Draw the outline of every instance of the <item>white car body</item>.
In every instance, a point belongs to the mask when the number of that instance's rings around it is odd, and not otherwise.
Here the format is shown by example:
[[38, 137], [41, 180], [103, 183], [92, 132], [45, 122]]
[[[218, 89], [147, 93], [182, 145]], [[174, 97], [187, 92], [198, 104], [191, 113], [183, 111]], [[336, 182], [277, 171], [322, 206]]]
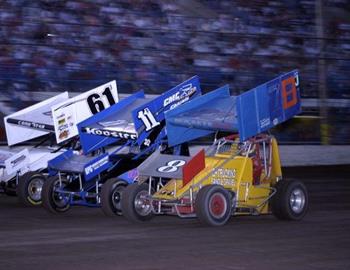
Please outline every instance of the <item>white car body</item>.
[[[55, 149], [50, 147], [39, 147], [30, 149], [26, 148], [4, 149], [0, 149], [0, 182], [7, 182], [15, 178], [17, 175], [21, 176], [30, 171], [40, 171], [46, 168], [48, 161], [56, 157], [66, 150], [61, 150], [54, 152]], [[14, 161], [18, 160], [14, 165]]]

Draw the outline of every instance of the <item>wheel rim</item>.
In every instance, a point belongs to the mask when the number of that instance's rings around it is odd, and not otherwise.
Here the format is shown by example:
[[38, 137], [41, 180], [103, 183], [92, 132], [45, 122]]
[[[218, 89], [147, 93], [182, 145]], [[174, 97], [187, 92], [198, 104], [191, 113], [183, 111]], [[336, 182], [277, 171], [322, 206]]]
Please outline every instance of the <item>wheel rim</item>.
[[135, 211], [141, 216], [146, 216], [150, 214], [152, 209], [151, 206], [151, 201], [147, 190], [142, 190], [135, 196], [134, 205]]
[[289, 203], [290, 203], [290, 206], [293, 212], [298, 214], [302, 212], [304, 208], [306, 199], [305, 194], [303, 190], [299, 188], [295, 188], [297, 189], [292, 190]]
[[40, 201], [41, 199], [41, 195], [42, 189], [44, 182], [44, 180], [40, 178], [35, 178], [29, 183], [28, 188], [28, 196], [34, 201]]
[[209, 209], [210, 213], [213, 217], [218, 219], [223, 217], [225, 214], [227, 210], [227, 202], [225, 197], [222, 193], [218, 193], [218, 192], [212, 195], [209, 202]]
[[66, 208], [69, 202], [69, 195], [63, 193], [57, 190], [64, 188], [65, 184], [63, 181], [61, 186], [59, 180], [57, 180], [54, 184], [53, 192], [52, 193], [52, 197], [53, 201], [57, 208]]
[[115, 210], [119, 211], [121, 210], [121, 197], [122, 191], [126, 188], [124, 187], [126, 186], [120, 185], [116, 187], [112, 193], [112, 203]]

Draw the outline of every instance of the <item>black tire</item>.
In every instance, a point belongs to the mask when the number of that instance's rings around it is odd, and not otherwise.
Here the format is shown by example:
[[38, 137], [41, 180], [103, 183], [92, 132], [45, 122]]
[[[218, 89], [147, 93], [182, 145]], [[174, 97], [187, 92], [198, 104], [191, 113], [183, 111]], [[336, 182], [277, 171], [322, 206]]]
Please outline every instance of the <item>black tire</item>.
[[213, 226], [221, 226], [227, 223], [231, 215], [232, 211], [232, 197], [230, 193], [220, 185], [207, 185], [200, 189], [197, 195], [195, 202], [195, 210], [198, 218], [201, 223], [206, 225]]
[[[125, 218], [132, 222], [141, 222], [149, 220], [153, 217], [152, 203], [149, 197], [149, 185], [145, 183], [141, 184], [135, 183], [126, 187], [123, 193], [121, 200], [121, 205], [123, 214]], [[146, 208], [145, 211], [142, 207]]]
[[17, 192], [19, 201], [23, 204], [27, 206], [34, 206], [41, 205], [42, 203], [42, 196], [41, 194], [43, 185], [46, 180], [46, 177], [42, 174], [38, 172], [28, 172], [19, 178], [19, 182], [17, 188]]
[[275, 187], [277, 189], [276, 194], [272, 197], [271, 206], [272, 213], [279, 219], [284, 220], [301, 220], [306, 214], [309, 206], [309, 202], [308, 193], [305, 185], [301, 181], [295, 180], [280, 180]]
[[105, 215], [110, 216], [122, 215], [121, 202], [121, 200], [122, 194], [127, 185], [128, 184], [124, 181], [117, 178], [111, 178], [113, 179], [109, 179], [102, 185], [101, 192], [101, 203], [102, 211], [103, 211]]
[[[51, 213], [62, 213], [68, 211], [70, 207], [69, 200], [69, 196], [60, 194], [55, 191], [59, 186], [59, 178], [56, 176], [53, 177], [49, 177], [45, 182], [43, 186], [42, 193], [42, 204], [45, 209]], [[64, 178], [62, 178], [62, 187], [63, 187], [68, 184], [68, 180]]]

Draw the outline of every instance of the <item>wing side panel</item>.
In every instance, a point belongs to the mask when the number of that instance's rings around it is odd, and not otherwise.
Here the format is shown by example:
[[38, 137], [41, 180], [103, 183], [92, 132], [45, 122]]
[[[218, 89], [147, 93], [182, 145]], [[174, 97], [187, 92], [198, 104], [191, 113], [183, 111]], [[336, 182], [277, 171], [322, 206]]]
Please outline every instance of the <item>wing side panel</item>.
[[294, 70], [278, 77], [238, 96], [237, 101], [238, 123], [240, 136], [240, 140], [244, 141], [257, 134], [268, 130], [277, 125], [293, 117], [293, 116], [301, 112], [300, 96], [298, 71]]

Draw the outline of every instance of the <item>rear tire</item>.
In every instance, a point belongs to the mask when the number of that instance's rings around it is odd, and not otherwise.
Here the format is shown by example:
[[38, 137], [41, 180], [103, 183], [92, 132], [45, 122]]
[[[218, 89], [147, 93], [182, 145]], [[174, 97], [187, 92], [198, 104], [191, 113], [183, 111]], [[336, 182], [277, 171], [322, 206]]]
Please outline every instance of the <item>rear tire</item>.
[[23, 175], [23, 176], [19, 178], [19, 181], [17, 189], [18, 198], [20, 202], [27, 206], [34, 206], [41, 205], [42, 203], [42, 196], [41, 194], [44, 183], [46, 181], [46, 177], [42, 174], [38, 172], [28, 172]]
[[150, 220], [153, 216], [152, 202], [149, 193], [149, 185], [145, 183], [141, 184], [135, 183], [126, 187], [123, 193], [121, 200], [121, 205], [123, 214], [129, 221], [134, 222], [140, 222]]
[[56, 176], [52, 177], [49, 177], [45, 182], [43, 186], [42, 195], [42, 204], [45, 209], [51, 213], [60, 213], [68, 211], [70, 207], [69, 200], [70, 199], [69, 195], [67, 195], [57, 192], [57, 188], [63, 188], [68, 184], [68, 180], [64, 178], [62, 178], [62, 186], [60, 187], [59, 178]]
[[111, 178], [113, 179], [109, 179], [102, 185], [101, 192], [101, 203], [102, 211], [103, 211], [105, 215], [115, 217], [113, 216], [118, 216], [122, 215], [121, 202], [122, 194], [127, 185], [128, 184], [124, 181], [117, 178]]
[[277, 190], [276, 194], [272, 197], [271, 206], [272, 212], [278, 219], [285, 220], [301, 220], [306, 214], [308, 209], [309, 203], [308, 193], [306, 188], [304, 184], [300, 181], [296, 180], [280, 180], [275, 187]]
[[225, 189], [219, 185], [207, 185], [200, 189], [197, 195], [195, 202], [195, 210], [198, 218], [201, 223], [206, 225], [213, 226], [221, 226], [227, 223], [231, 215], [232, 207], [232, 201], [231, 194]]

